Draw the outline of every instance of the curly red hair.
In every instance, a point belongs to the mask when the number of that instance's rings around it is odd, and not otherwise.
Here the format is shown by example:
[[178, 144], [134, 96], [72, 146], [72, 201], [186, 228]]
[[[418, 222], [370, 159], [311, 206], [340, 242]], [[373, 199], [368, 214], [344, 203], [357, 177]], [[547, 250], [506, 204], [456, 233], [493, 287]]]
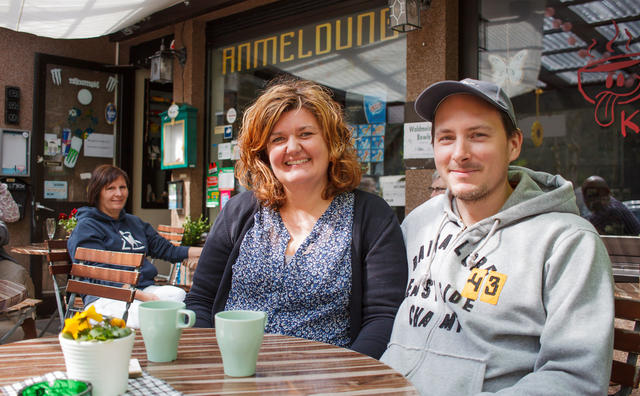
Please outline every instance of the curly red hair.
[[236, 165], [236, 172], [242, 185], [253, 191], [262, 205], [276, 209], [284, 205], [286, 198], [283, 186], [271, 170], [266, 151], [268, 140], [273, 128], [283, 114], [289, 111], [304, 108], [314, 115], [323, 132], [323, 137], [328, 146], [329, 156], [329, 166], [327, 171], [328, 183], [323, 193], [324, 200], [343, 192], [352, 190], [359, 185], [362, 172], [356, 152], [351, 142], [351, 133], [345, 122], [341, 106], [333, 100], [329, 90], [311, 81], [290, 78], [273, 80], [262, 94], [244, 113], [243, 122], [239, 138], [240, 159]]

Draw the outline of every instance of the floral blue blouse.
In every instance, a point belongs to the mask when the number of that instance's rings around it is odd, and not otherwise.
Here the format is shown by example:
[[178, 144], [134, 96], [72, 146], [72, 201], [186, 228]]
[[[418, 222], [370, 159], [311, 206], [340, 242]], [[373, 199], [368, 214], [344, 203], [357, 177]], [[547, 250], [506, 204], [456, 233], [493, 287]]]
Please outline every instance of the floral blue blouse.
[[263, 207], [255, 215], [255, 224], [242, 241], [238, 258], [232, 268], [232, 284], [225, 310], [249, 309], [266, 311], [267, 315], [266, 332], [301, 337], [345, 347], [350, 345], [349, 326], [349, 305], [351, 293], [351, 252], [354, 194], [348, 192], [337, 195], [315, 225], [311, 232], [293, 256], [285, 258], [285, 253], [290, 237], [278, 211]]

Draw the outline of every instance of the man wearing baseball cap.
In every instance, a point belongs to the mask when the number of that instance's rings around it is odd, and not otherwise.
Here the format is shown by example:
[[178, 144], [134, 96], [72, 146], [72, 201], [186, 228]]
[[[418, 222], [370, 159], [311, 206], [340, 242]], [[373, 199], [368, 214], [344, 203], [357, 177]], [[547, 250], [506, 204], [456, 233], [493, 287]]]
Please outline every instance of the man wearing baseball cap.
[[606, 250], [593, 226], [579, 215], [572, 184], [561, 177], [508, 164], [519, 156], [523, 138], [509, 97], [494, 83], [465, 79], [433, 84], [420, 94], [415, 105], [416, 113], [431, 123], [436, 167], [448, 188], [447, 193], [430, 199], [410, 213], [402, 224], [409, 266], [409, 278], [404, 300], [397, 314], [388, 348], [381, 359], [407, 377], [423, 395], [463, 395], [496, 393], [514, 395], [606, 395], [611, 365], [613, 324], [613, 286], [610, 262]]

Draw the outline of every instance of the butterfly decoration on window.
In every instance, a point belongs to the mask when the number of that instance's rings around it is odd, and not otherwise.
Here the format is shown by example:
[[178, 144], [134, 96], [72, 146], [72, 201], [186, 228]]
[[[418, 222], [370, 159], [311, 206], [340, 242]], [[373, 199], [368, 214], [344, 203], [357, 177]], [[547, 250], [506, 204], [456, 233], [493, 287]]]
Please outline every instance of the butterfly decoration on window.
[[524, 77], [524, 64], [528, 54], [528, 50], [524, 49], [516, 53], [513, 57], [507, 58], [493, 54], [488, 55], [488, 60], [492, 69], [492, 76], [491, 78], [494, 83], [504, 89], [508, 94], [512, 94], [512, 89], [519, 85], [522, 81]]

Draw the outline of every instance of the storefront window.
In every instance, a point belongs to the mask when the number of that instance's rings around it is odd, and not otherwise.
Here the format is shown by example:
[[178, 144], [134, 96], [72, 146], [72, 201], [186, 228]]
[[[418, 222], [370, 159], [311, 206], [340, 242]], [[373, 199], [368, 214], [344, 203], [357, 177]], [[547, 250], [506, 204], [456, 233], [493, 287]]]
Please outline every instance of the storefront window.
[[[482, 0], [479, 27], [478, 75], [480, 79], [492, 81], [502, 86], [511, 97], [516, 109], [519, 125], [524, 134], [523, 150], [516, 164], [562, 176], [573, 182], [582, 215], [591, 219], [600, 218], [620, 200], [640, 218], [640, 72], [640, 5], [630, 1], [520, 1]], [[601, 234], [638, 235], [638, 229], [618, 220], [605, 220], [596, 225]], [[581, 187], [590, 176], [600, 177], [587, 181], [585, 191], [588, 196], [583, 197]]]
[[[232, 194], [242, 189], [229, 174], [236, 160], [234, 149], [244, 110], [257, 97], [268, 81], [283, 74], [311, 80], [330, 88], [336, 101], [343, 105], [348, 123], [353, 127], [354, 139], [365, 173], [361, 187], [382, 195], [382, 185], [388, 181], [385, 177], [404, 175], [402, 156], [402, 129], [406, 96], [406, 43], [405, 36], [388, 28], [388, 7], [383, 7], [299, 26], [284, 31], [270, 32], [255, 38], [211, 49], [209, 53], [211, 105], [209, 111], [212, 128], [209, 147], [210, 175], [208, 179], [207, 206], [211, 208], [210, 217], [215, 217], [217, 210]], [[404, 203], [393, 202], [400, 216], [404, 211]]]

